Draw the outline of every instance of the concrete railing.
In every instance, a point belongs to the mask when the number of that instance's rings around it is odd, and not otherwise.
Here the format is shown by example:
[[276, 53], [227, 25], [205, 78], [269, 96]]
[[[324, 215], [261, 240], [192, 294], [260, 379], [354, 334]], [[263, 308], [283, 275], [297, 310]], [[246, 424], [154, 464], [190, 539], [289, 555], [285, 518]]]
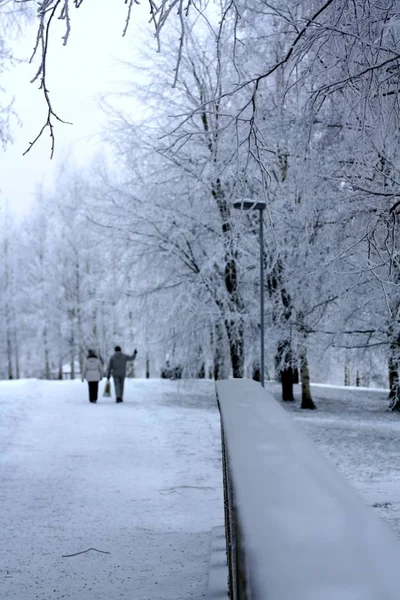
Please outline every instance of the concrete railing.
[[216, 387], [221, 416], [224, 472], [225, 507], [230, 597], [236, 600], [400, 600], [400, 543], [351, 486], [321, 454], [316, 446], [299, 428], [288, 413], [255, 381], [237, 379], [217, 382]]

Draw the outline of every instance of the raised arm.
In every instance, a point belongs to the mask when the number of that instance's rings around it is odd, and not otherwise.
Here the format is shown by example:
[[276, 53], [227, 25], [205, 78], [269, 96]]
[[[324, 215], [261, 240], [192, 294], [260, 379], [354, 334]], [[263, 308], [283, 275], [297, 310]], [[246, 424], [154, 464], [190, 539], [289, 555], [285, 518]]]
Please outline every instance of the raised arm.
[[137, 349], [134, 349], [134, 351], [132, 355], [131, 356], [129, 355], [125, 355], [127, 360], [130, 361], [131, 361], [135, 360], [137, 353]]

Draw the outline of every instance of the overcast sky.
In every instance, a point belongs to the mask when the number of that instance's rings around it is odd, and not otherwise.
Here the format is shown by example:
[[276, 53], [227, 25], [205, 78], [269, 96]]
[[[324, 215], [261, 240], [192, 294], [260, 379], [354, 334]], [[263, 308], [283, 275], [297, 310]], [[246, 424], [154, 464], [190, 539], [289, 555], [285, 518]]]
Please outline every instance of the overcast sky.
[[[46, 108], [37, 83], [29, 83], [35, 73], [35, 65], [21, 64], [11, 68], [7, 74], [2, 76], [2, 83], [9, 94], [15, 97], [15, 108], [22, 124], [14, 123], [13, 131], [14, 143], [1, 154], [0, 206], [6, 205], [17, 214], [24, 214], [29, 210], [35, 190], [39, 184], [49, 187], [59, 166], [68, 156], [78, 163], [87, 164], [89, 158], [101, 149], [101, 132], [107, 121], [98, 104], [98, 98], [101, 93], [118, 89], [120, 80], [124, 78], [123, 69], [117, 65], [119, 60], [137, 60], [134, 42], [137, 36], [133, 35], [136, 23], [142, 27], [146, 24], [148, 10], [146, 4], [140, 6], [134, 5], [133, 17], [134, 21], [128, 37], [122, 38], [126, 15], [126, 6], [123, 0], [114, 3], [111, 10], [109, 0], [86, 0], [79, 9], [73, 11], [72, 31], [67, 47], [63, 47], [61, 39], [64, 32], [63, 23], [51, 41], [51, 58], [48, 83], [54, 108], [59, 116], [67, 121], [71, 121], [73, 125], [56, 124], [56, 145], [54, 158], [50, 161], [50, 141], [47, 131], [40, 141], [27, 155], [23, 154], [40, 129], [46, 118]], [[13, 45], [15, 55], [25, 59], [30, 56], [35, 40], [36, 29], [35, 24], [26, 28], [25, 35]]]

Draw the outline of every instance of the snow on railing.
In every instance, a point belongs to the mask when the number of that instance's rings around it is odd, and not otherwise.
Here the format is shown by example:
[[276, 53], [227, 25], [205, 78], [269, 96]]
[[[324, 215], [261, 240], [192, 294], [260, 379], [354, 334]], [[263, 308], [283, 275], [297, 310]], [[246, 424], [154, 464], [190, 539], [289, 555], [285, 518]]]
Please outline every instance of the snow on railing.
[[216, 387], [221, 417], [224, 475], [225, 509], [230, 598], [236, 600], [400, 600], [400, 546], [394, 535], [364, 502], [352, 487], [320, 453], [317, 447], [298, 427], [290, 416], [259, 383], [244, 378], [217, 382]]

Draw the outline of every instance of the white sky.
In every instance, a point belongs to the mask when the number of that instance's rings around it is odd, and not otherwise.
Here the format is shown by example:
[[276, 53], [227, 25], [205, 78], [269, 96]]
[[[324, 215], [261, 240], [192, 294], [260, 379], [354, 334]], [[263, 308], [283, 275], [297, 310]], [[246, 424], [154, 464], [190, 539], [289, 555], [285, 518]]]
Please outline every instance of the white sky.
[[[45, 188], [50, 186], [59, 165], [69, 156], [78, 164], [86, 165], [90, 159], [101, 147], [101, 130], [106, 126], [106, 119], [98, 104], [99, 93], [118, 90], [118, 81], [126, 78], [122, 69], [117, 64], [118, 60], [135, 61], [134, 31], [136, 23], [146, 24], [148, 12], [147, 4], [134, 5], [132, 26], [127, 37], [122, 37], [126, 16], [126, 4], [122, 1], [113, 3], [112, 10], [107, 0], [86, 0], [79, 9], [73, 11], [72, 30], [68, 45], [64, 48], [61, 38], [64, 33], [64, 23], [60, 22], [59, 31], [52, 37], [48, 84], [54, 109], [59, 116], [74, 125], [56, 124], [56, 142], [54, 159], [50, 161], [50, 140], [47, 131], [39, 143], [34, 146], [27, 155], [22, 156], [29, 144], [36, 136], [46, 118], [46, 109], [43, 97], [37, 83], [29, 83], [36, 71], [37, 64], [20, 64], [11, 68], [2, 78], [2, 84], [15, 99], [15, 108], [21, 122], [20, 127], [14, 122], [13, 131], [14, 143], [1, 152], [0, 165], [0, 207], [7, 205], [15, 214], [23, 214], [28, 212], [38, 185], [42, 183]], [[30, 55], [35, 41], [36, 23], [25, 30], [25, 36], [14, 45], [14, 53], [20, 58], [27, 59]]]

